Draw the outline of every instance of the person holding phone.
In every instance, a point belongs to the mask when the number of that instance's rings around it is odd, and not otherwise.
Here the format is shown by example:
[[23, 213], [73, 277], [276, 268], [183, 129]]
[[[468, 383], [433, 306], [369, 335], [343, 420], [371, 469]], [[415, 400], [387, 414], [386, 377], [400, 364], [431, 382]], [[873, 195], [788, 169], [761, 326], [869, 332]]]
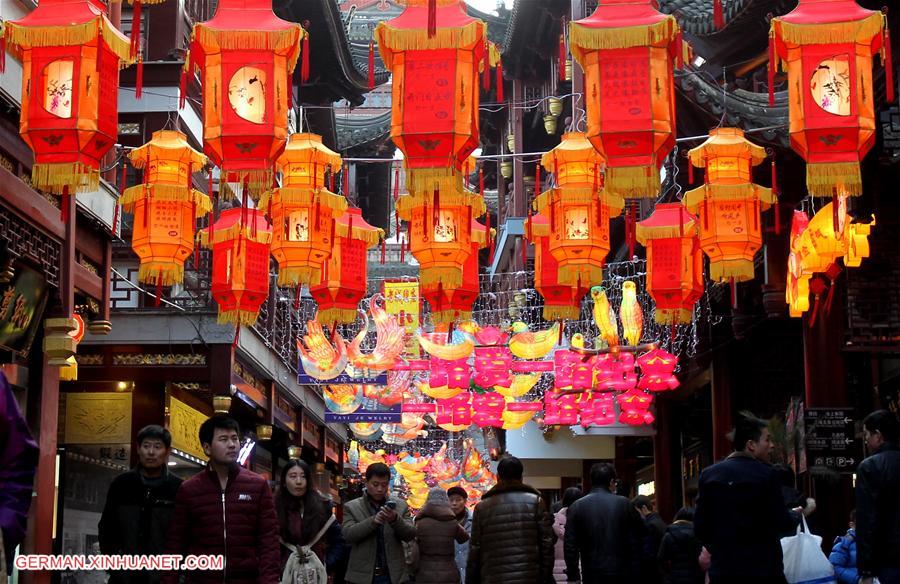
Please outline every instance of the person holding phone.
[[350, 557], [345, 579], [349, 584], [401, 584], [408, 581], [403, 544], [415, 538], [416, 532], [405, 502], [388, 498], [388, 489], [390, 478], [390, 468], [381, 462], [367, 466], [365, 473], [365, 490], [362, 496], [344, 505], [343, 537], [350, 546]]

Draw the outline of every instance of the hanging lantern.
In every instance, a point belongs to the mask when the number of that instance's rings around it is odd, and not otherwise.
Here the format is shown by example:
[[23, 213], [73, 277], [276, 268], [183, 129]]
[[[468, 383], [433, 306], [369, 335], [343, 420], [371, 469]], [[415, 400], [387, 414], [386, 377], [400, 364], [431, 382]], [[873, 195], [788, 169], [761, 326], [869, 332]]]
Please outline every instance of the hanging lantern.
[[383, 230], [373, 227], [362, 218], [361, 210], [357, 208], [348, 208], [343, 215], [334, 221], [334, 249], [322, 272], [322, 280], [317, 284], [310, 287], [310, 291], [318, 306], [317, 320], [322, 323], [352, 323], [357, 317], [358, 305], [367, 292], [367, 250], [377, 244], [383, 236]]
[[196, 68], [200, 71], [203, 99], [204, 151], [222, 171], [222, 182], [245, 183], [256, 197], [271, 188], [273, 164], [284, 148], [287, 137], [288, 113], [292, 99], [292, 74], [300, 53], [300, 45], [306, 34], [300, 25], [282, 20], [272, 12], [272, 3], [265, 0], [219, 0], [214, 18], [194, 25], [189, 57], [185, 64], [189, 74]]
[[410, 249], [420, 265], [420, 280], [423, 288], [441, 286], [445, 289], [455, 289], [463, 284], [463, 265], [473, 252], [472, 235], [472, 218], [483, 215], [486, 211], [483, 199], [474, 193], [465, 190], [462, 185], [462, 174], [456, 173], [454, 190], [434, 190], [431, 196], [406, 195], [399, 197], [396, 208], [399, 218], [409, 222]]
[[471, 221], [472, 252], [463, 264], [462, 279], [461, 285], [455, 288], [445, 288], [440, 283], [436, 286], [423, 286], [422, 293], [431, 308], [432, 323], [440, 324], [458, 321], [472, 320], [472, 306], [480, 291], [479, 264], [478, 250], [488, 245], [487, 228], [476, 220]]
[[710, 258], [710, 279], [719, 282], [752, 280], [754, 274], [754, 258], [762, 243], [761, 213], [777, 201], [771, 189], [752, 183], [752, 167], [761, 163], [766, 157], [764, 149], [745, 140], [742, 130], [734, 128], [718, 128], [711, 130], [709, 138], [701, 145], [689, 151], [690, 165], [707, 168], [705, 184], [686, 193], [683, 202], [690, 212], [700, 217], [700, 241], [703, 252]]
[[262, 214], [246, 208], [233, 208], [223, 211], [212, 227], [202, 230], [200, 234], [200, 244], [212, 249], [213, 260], [211, 290], [213, 296], [219, 307], [218, 322], [250, 326], [256, 321], [260, 307], [267, 297], [269, 286], [269, 246], [271, 239], [271, 230]]
[[812, 273], [806, 273], [804, 266], [805, 255], [807, 252], [801, 242], [801, 236], [805, 231], [809, 222], [808, 215], [802, 211], [795, 211], [793, 215], [790, 236], [790, 251], [788, 259], [788, 267], [786, 279], [786, 299], [791, 317], [799, 317], [809, 309], [809, 281]]
[[582, 132], [565, 133], [560, 144], [542, 156], [541, 162], [545, 169], [556, 174], [557, 187], [544, 192], [534, 200], [533, 205], [537, 212], [549, 217], [550, 222], [549, 250], [559, 265], [558, 280], [564, 284], [575, 284], [580, 281], [586, 285], [603, 280], [603, 267], [610, 248], [609, 219], [621, 213], [624, 203], [620, 196], [608, 194], [601, 190], [600, 171], [603, 160]]
[[676, 59], [681, 57], [681, 33], [674, 16], [661, 14], [651, 0], [601, 0], [595, 12], [590, 17], [570, 23], [570, 43], [572, 54], [585, 72], [585, 97], [588, 120], [587, 137], [606, 161], [606, 190], [627, 198], [656, 197], [660, 186], [659, 168], [675, 143], [675, 102], [673, 72]]
[[117, 103], [119, 70], [133, 62], [129, 40], [118, 31], [107, 18], [105, 5], [88, 0], [43, 0], [37, 7], [21, 19], [6, 22], [0, 34], [0, 45], [5, 44], [23, 64], [20, 134], [34, 152], [35, 160], [32, 169], [32, 184], [37, 188], [58, 194], [96, 191], [99, 187], [99, 161], [116, 142], [118, 131]]
[[702, 295], [704, 288], [703, 262], [698, 231], [698, 220], [679, 203], [658, 204], [652, 215], [636, 225], [636, 236], [638, 241], [647, 248], [647, 290], [655, 302], [654, 321], [660, 324], [687, 324], [692, 321], [693, 307]]
[[550, 250], [550, 219], [541, 213], [530, 217], [526, 222], [526, 238], [535, 243], [535, 288], [544, 300], [543, 316], [544, 320], [551, 321], [561, 319], [578, 319], [581, 311], [581, 300], [587, 292], [589, 286], [587, 282], [578, 282], [574, 285], [561, 283], [559, 277], [559, 265]]
[[486, 26], [484, 22], [468, 17], [463, 0], [407, 0], [403, 13], [397, 17], [377, 25], [374, 33], [383, 62], [393, 75], [391, 137], [402, 152], [408, 173], [407, 186], [411, 195], [431, 197], [433, 189], [452, 191], [456, 188], [456, 175], [479, 142], [478, 113], [480, 92], [479, 75], [486, 53]]
[[124, 210], [134, 214], [132, 248], [140, 260], [138, 281], [162, 287], [183, 282], [185, 261], [194, 249], [195, 219], [206, 215], [211, 209], [209, 196], [191, 188], [192, 172], [206, 165], [206, 157], [192, 148], [182, 132], [163, 130], [153, 133], [151, 141], [128, 153], [133, 167], [145, 171], [144, 183], [127, 188], [120, 199]]
[[772, 19], [770, 31], [770, 105], [775, 101], [772, 93], [776, 63], [787, 69], [791, 146], [807, 161], [807, 189], [812, 196], [856, 196], [862, 194], [860, 163], [874, 144], [876, 123], [873, 97], [872, 58], [879, 51], [886, 68], [887, 101], [893, 101], [893, 73], [890, 64], [890, 44], [883, 13], [862, 8], [853, 0], [800, 0], [796, 8], [786, 15]]
[[272, 254], [279, 266], [278, 285], [284, 287], [309, 286], [320, 282], [323, 265], [332, 254], [333, 242], [333, 222], [347, 210], [347, 200], [325, 188], [325, 177], [328, 170], [334, 173], [341, 165], [341, 157], [322, 144], [321, 136], [305, 133], [291, 135], [284, 151], [275, 164], [282, 173], [282, 186], [274, 189], [271, 195], [264, 195], [260, 201], [260, 210], [269, 215], [273, 223]]

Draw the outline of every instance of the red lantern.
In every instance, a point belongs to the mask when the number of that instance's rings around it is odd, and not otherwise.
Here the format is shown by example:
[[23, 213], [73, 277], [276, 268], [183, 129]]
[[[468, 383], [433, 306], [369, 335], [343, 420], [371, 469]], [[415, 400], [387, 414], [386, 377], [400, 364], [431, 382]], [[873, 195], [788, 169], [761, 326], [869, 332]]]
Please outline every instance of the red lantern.
[[322, 323], [352, 323], [357, 317], [358, 305], [367, 292], [367, 250], [377, 244], [383, 236], [383, 230], [373, 227], [362, 218], [361, 210], [357, 208], [350, 208], [335, 221], [334, 246], [330, 259], [326, 262], [321, 282], [309, 289], [318, 306], [317, 320]]
[[132, 62], [129, 40], [118, 31], [107, 18], [105, 5], [89, 0], [43, 0], [34, 10], [19, 20], [6, 22], [3, 39], [23, 65], [20, 134], [34, 152], [35, 163], [32, 169], [32, 183], [38, 188], [55, 193], [96, 191], [99, 187], [99, 161], [116, 142], [118, 130], [117, 103], [119, 70]]
[[202, 231], [200, 235], [201, 244], [212, 249], [213, 259], [211, 290], [213, 297], [219, 306], [218, 322], [250, 326], [257, 320], [259, 309], [267, 297], [269, 286], [269, 247], [272, 232], [262, 214], [243, 208], [233, 208], [222, 212], [220, 217], [213, 226]]
[[200, 70], [203, 94], [204, 151], [223, 172], [222, 182], [246, 183], [256, 197], [271, 187], [274, 162], [285, 146], [292, 88], [291, 76], [300, 53], [300, 42], [307, 36], [300, 25], [282, 20], [273, 14], [271, 2], [264, 0], [219, 0], [215, 16], [211, 20], [194, 25], [187, 67], [190, 73], [194, 66]]
[[572, 22], [570, 26], [570, 42], [572, 54], [585, 72], [585, 97], [588, 120], [587, 137], [607, 160], [606, 189], [627, 198], [656, 197], [660, 186], [659, 170], [664, 159], [675, 144], [675, 101], [673, 71], [676, 59], [681, 56], [681, 33], [674, 16], [661, 14], [653, 7], [656, 3], [650, 0], [602, 0], [591, 17]]
[[796, 8], [786, 15], [772, 19], [770, 33], [770, 103], [773, 103], [772, 89], [776, 59], [787, 68], [789, 96], [790, 134], [792, 147], [807, 161], [807, 185], [810, 195], [831, 197], [863, 194], [859, 163], [875, 142], [875, 117], [872, 78], [872, 57], [881, 50], [887, 73], [888, 101], [893, 101], [892, 67], [889, 62], [890, 42], [885, 42], [887, 31], [884, 14], [862, 8], [853, 0], [800, 0]]
[[656, 303], [654, 318], [658, 324], [686, 324], [691, 323], [694, 305], [702, 295], [704, 288], [703, 259], [698, 232], [698, 220], [685, 209], [683, 205], [675, 203], [657, 205], [652, 216], [636, 225], [636, 239], [647, 248], [647, 290]]
[[526, 237], [535, 244], [535, 288], [544, 299], [543, 318], [549, 321], [561, 319], [579, 319], [581, 308], [581, 300], [587, 292], [589, 283], [578, 280], [574, 285], [561, 283], [559, 279], [559, 264], [553, 256], [550, 250], [550, 223], [548, 218], [541, 214], [530, 217], [526, 224]]
[[468, 17], [462, 0], [407, 0], [405, 9], [400, 16], [377, 25], [375, 35], [383, 61], [393, 74], [391, 138], [403, 153], [408, 174], [407, 187], [412, 195], [424, 193], [430, 196], [434, 189], [451, 190], [455, 188], [455, 174], [462, 170], [464, 161], [479, 143], [479, 71], [485, 52], [486, 26], [484, 22]]
[[480, 291], [479, 264], [478, 249], [486, 247], [488, 240], [486, 227], [477, 221], [472, 219], [472, 252], [463, 264], [462, 279], [461, 285], [455, 288], [445, 287], [440, 283], [436, 286], [422, 286], [422, 294], [431, 307], [431, 316], [433, 324], [440, 324], [452, 322], [459, 320], [470, 320], [472, 316], [472, 306]]

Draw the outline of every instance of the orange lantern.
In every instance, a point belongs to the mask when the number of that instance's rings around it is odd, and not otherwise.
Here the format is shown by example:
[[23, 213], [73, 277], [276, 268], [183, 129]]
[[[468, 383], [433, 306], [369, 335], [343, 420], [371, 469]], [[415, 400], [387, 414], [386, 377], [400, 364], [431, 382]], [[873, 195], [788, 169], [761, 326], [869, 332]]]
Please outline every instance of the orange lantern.
[[661, 14], [654, 7], [656, 3], [650, 0], [602, 0], [591, 17], [572, 22], [570, 26], [570, 43], [573, 56], [585, 72], [585, 96], [588, 121], [587, 137], [606, 161], [606, 190], [627, 198], [656, 197], [660, 187], [659, 170], [666, 156], [675, 145], [675, 99], [673, 73], [676, 58], [681, 58], [681, 33], [674, 16]]
[[204, 151], [223, 172], [222, 181], [244, 183], [257, 197], [272, 186], [272, 165], [285, 146], [292, 88], [291, 76], [300, 53], [300, 43], [307, 36], [300, 25], [282, 20], [273, 14], [271, 2], [264, 0], [219, 0], [214, 18], [194, 25], [189, 57], [185, 64], [189, 73], [194, 66], [200, 71], [203, 94]]
[[96, 191], [99, 187], [99, 161], [116, 142], [118, 131], [117, 104], [119, 69], [132, 63], [129, 41], [107, 19], [105, 5], [89, 0], [43, 0], [35, 9], [21, 19], [6, 22], [0, 38], [23, 64], [20, 134], [34, 152], [35, 162], [32, 168], [32, 182], [35, 187], [58, 194]]
[[462, 174], [456, 173], [453, 191], [435, 189], [431, 196], [404, 195], [398, 199], [396, 208], [399, 218], [410, 222], [410, 249], [420, 265], [420, 280], [423, 287], [436, 287], [440, 285], [445, 289], [455, 289], [463, 283], [463, 265], [472, 252], [472, 218], [483, 215], [486, 210], [483, 199], [479, 196], [462, 188]]
[[333, 221], [342, 215], [347, 209], [346, 199], [325, 189], [325, 174], [329, 169], [333, 174], [341, 165], [341, 156], [324, 146], [320, 135], [306, 133], [291, 135], [284, 151], [275, 163], [283, 176], [282, 186], [273, 190], [271, 196], [265, 194], [260, 202], [260, 210], [270, 216], [274, 227], [271, 251], [279, 266], [278, 286], [314, 285], [320, 281], [322, 267], [332, 253], [333, 243]]
[[636, 236], [638, 241], [647, 248], [647, 290], [656, 303], [654, 319], [659, 324], [686, 324], [691, 323], [694, 305], [702, 295], [704, 288], [703, 262], [698, 231], [698, 220], [679, 203], [658, 204], [652, 215], [636, 225]]
[[876, 120], [873, 102], [872, 61], [874, 55], [882, 51], [882, 62], [886, 64], [888, 101], [893, 101], [893, 72], [889, 60], [890, 46], [885, 17], [882, 13], [861, 8], [854, 0], [800, 0], [796, 8], [786, 15], [772, 19], [770, 31], [770, 67], [769, 72], [770, 104], [774, 104], [773, 88], [776, 63], [786, 66], [788, 77], [791, 146], [807, 161], [807, 189], [812, 196], [854, 196], [862, 194], [862, 183], [859, 164], [874, 144]]
[[269, 286], [269, 246], [271, 239], [271, 230], [262, 214], [246, 208], [232, 208], [222, 212], [218, 221], [200, 233], [200, 244], [212, 249], [213, 261], [211, 289], [213, 297], [219, 306], [218, 322], [251, 326], [257, 319], [260, 307], [267, 297]]
[[603, 267], [610, 248], [609, 219], [621, 213], [624, 203], [620, 196], [600, 191], [600, 171], [603, 160], [583, 133], [571, 132], [563, 135], [561, 143], [556, 147], [542, 156], [541, 164], [548, 170], [556, 174], [557, 187], [544, 192], [533, 201], [536, 212], [549, 216], [550, 224], [549, 249], [559, 266], [557, 275], [561, 284], [575, 284], [582, 281], [586, 286], [603, 280]]
[[760, 212], [778, 201], [770, 189], [752, 183], [752, 167], [761, 163], [766, 157], [765, 150], [745, 140], [742, 130], [734, 128], [718, 128], [711, 130], [709, 138], [701, 145], [689, 151], [690, 164], [698, 168], [706, 167], [706, 184], [687, 192], [683, 201], [688, 210], [700, 217], [700, 242], [703, 250], [710, 260], [710, 279], [719, 282], [740, 282], [752, 279], [754, 275], [754, 258], [762, 243]]
[[526, 222], [526, 237], [535, 244], [535, 288], [544, 299], [543, 318], [548, 321], [563, 319], [579, 319], [581, 310], [581, 300], [587, 292], [588, 288], [587, 284], [578, 282], [574, 285], [568, 284], [561, 284], [558, 277], [559, 265], [550, 251], [551, 224], [548, 217], [542, 214], [538, 214], [530, 217]]
[[480, 291], [479, 264], [478, 250], [487, 246], [489, 241], [486, 227], [477, 221], [473, 219], [471, 224], [472, 242], [472, 252], [463, 264], [462, 281], [461, 285], [455, 288], [444, 288], [439, 282], [437, 286], [423, 287], [422, 292], [431, 307], [432, 323], [441, 324], [453, 322], [457, 320], [470, 320], [472, 316], [472, 306]]
[[348, 208], [343, 215], [334, 221], [334, 249], [324, 268], [321, 282], [310, 287], [310, 292], [318, 304], [317, 320], [322, 323], [351, 323], [356, 319], [359, 302], [367, 293], [367, 250], [376, 245], [383, 236], [383, 230], [372, 226], [364, 220], [359, 208]]
[[192, 148], [182, 132], [162, 130], [153, 133], [151, 141], [129, 153], [132, 166], [145, 172], [144, 183], [125, 190], [119, 201], [125, 210], [134, 214], [132, 248], [140, 259], [138, 281], [159, 286], [168, 286], [183, 282], [184, 263], [194, 249], [195, 218], [202, 217], [212, 209], [209, 197], [191, 187], [192, 173], [206, 164], [206, 157]]
[[457, 173], [462, 170], [466, 159], [479, 143], [479, 70], [485, 55], [486, 26], [484, 22], [468, 17], [463, 0], [407, 0], [403, 13], [398, 17], [378, 24], [374, 34], [383, 61], [393, 76], [391, 137], [402, 152], [408, 172], [407, 187], [412, 195], [423, 194], [430, 199], [433, 190], [452, 191], [456, 190]]

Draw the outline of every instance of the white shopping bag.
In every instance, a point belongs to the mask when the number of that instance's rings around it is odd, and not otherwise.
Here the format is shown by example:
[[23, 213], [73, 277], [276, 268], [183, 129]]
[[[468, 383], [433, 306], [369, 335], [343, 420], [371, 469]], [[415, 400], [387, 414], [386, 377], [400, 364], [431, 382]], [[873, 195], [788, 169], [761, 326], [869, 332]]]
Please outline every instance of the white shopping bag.
[[836, 579], [833, 567], [821, 548], [822, 537], [810, 534], [805, 517], [802, 517], [801, 524], [797, 529], [797, 535], [783, 538], [781, 542], [783, 552], [784, 572], [788, 584], [836, 584]]

